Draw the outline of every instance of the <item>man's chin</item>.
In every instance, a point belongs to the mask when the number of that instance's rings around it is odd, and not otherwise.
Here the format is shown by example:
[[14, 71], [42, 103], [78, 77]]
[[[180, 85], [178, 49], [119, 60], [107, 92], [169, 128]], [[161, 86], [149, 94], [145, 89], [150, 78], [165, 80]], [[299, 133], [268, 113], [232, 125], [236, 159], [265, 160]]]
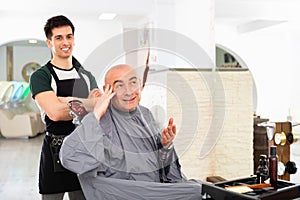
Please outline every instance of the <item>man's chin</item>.
[[125, 110], [126, 108], [126, 112], [131, 112], [135, 110], [137, 106], [135, 105], [130, 105], [126, 106]]
[[67, 59], [71, 57], [73, 55], [71, 54], [66, 54], [59, 56], [63, 59]]
[[137, 108], [135, 107], [126, 107], [125, 111], [126, 109], [126, 112], [130, 112], [135, 110]]
[[114, 101], [114, 98], [111, 102], [114, 107], [119, 110], [125, 112], [130, 112], [135, 110], [138, 105], [138, 102], [134, 101], [122, 101], [120, 102]]

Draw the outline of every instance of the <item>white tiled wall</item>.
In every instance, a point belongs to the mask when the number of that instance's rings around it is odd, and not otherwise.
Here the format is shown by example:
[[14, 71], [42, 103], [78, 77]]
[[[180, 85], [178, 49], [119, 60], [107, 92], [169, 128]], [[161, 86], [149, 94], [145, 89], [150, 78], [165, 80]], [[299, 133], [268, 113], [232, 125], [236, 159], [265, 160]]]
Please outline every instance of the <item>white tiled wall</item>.
[[241, 177], [246, 177], [252, 174], [253, 168], [253, 88], [252, 76], [249, 71], [230, 71], [216, 72], [202, 71], [183, 69], [185, 70], [168, 70], [160, 72], [150, 72], [143, 94], [141, 104], [146, 106], [150, 109], [161, 126], [165, 127], [170, 116], [173, 117], [177, 127], [177, 135], [175, 141], [175, 146], [179, 156], [183, 171], [188, 178], [192, 178], [205, 180], [207, 176], [219, 175], [227, 179], [231, 179]]
[[253, 164], [253, 106], [252, 83], [252, 77], [249, 71], [200, 72], [194, 71], [169, 71], [167, 74], [167, 84], [169, 89], [167, 96], [167, 116], [173, 116], [177, 124], [178, 133], [175, 144], [179, 155], [184, 173], [190, 178], [195, 178], [205, 180], [207, 176], [218, 175], [228, 179], [248, 176], [252, 174]]

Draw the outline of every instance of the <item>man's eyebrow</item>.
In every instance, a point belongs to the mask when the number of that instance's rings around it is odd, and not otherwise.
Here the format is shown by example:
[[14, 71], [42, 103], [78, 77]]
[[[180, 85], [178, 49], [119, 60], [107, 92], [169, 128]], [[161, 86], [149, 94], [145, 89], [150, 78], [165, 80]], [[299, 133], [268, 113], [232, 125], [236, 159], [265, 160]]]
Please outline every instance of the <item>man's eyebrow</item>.
[[132, 77], [128, 80], [131, 81], [137, 79], [137, 77], [135, 76], [133, 77]]
[[[59, 34], [57, 35], [53, 36], [55, 37], [62, 37], [64, 35]], [[66, 37], [73, 36], [73, 35], [74, 34], [70, 33], [66, 35], [68, 36]]]
[[117, 83], [123, 83], [123, 81], [121, 80], [116, 80], [113, 82], [113, 86], [114, 85]]
[[[125, 82], [121, 80], [116, 80], [113, 82], [113, 86], [114, 85], [117, 83], [121, 83]], [[135, 75], [134, 77], [132, 77], [128, 80], [130, 81], [138, 79], [137, 78]]]

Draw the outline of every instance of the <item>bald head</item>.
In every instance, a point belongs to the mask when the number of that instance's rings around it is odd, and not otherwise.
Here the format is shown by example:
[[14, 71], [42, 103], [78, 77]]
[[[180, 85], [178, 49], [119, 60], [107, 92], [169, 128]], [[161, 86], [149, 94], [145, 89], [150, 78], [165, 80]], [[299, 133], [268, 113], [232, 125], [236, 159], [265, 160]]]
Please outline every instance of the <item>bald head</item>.
[[115, 81], [122, 78], [122, 76], [125, 76], [126, 74], [134, 72], [134, 70], [131, 66], [124, 64], [114, 65], [111, 69], [110, 68], [107, 72], [105, 76], [105, 84], [113, 85]]

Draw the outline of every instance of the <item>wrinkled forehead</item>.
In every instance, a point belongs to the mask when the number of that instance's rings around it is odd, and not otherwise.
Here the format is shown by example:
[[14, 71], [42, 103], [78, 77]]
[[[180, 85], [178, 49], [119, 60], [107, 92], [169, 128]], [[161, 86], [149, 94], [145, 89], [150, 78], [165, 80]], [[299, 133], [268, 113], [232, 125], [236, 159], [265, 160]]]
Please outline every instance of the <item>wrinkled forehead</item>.
[[107, 83], [112, 85], [114, 83], [117, 81], [127, 82], [133, 78], [135, 78], [139, 79], [138, 74], [135, 69], [134, 69], [130, 67], [123, 67], [121, 68], [117, 68], [111, 69], [107, 77]]

